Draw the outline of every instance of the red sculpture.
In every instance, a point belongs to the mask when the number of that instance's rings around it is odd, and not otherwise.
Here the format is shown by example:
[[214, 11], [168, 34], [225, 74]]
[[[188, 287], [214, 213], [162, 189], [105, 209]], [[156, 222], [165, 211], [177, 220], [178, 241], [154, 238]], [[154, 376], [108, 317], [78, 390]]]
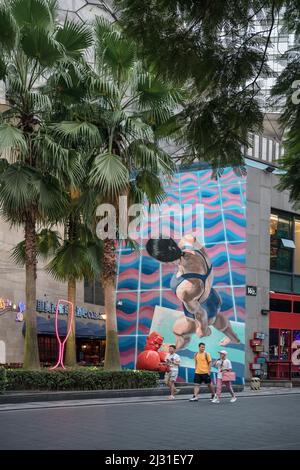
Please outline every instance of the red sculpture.
[[163, 338], [158, 332], [153, 332], [147, 337], [146, 341], [145, 350], [138, 355], [136, 368], [140, 370], [149, 370], [162, 372], [166, 372], [169, 367], [165, 362], [168, 351], [159, 351], [159, 350], [163, 343]]

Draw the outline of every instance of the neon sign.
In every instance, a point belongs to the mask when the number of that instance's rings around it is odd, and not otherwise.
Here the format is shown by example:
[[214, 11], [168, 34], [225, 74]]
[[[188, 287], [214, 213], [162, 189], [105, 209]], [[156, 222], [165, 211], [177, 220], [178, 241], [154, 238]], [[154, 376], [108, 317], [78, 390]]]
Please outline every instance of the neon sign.
[[[55, 366], [50, 369], [55, 369], [61, 365], [61, 366], [64, 370], [65, 368], [63, 361], [65, 344], [66, 344], [67, 340], [71, 333], [73, 324], [74, 316], [74, 308], [73, 303], [72, 303], [63, 299], [59, 300], [56, 306], [55, 319], [55, 332], [57, 340], [59, 345], [59, 349], [58, 360]], [[70, 318], [69, 327], [65, 338], [62, 342], [59, 335], [58, 328], [58, 321], [59, 309], [60, 305], [62, 305], [65, 304], [69, 307], [70, 307]]]

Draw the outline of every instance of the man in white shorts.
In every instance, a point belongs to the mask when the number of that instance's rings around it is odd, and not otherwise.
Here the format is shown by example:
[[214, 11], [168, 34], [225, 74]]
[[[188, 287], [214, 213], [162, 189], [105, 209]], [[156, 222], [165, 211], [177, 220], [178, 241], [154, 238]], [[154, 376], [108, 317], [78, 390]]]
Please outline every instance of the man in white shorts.
[[170, 345], [169, 348], [169, 352], [167, 356], [166, 357], [166, 361], [169, 366], [169, 371], [165, 373], [165, 381], [170, 390], [170, 394], [169, 399], [173, 399], [175, 398], [175, 394], [179, 392], [180, 391], [176, 389], [175, 384], [176, 380], [177, 380], [180, 361], [180, 358], [178, 354], [175, 353], [176, 349], [175, 345]]

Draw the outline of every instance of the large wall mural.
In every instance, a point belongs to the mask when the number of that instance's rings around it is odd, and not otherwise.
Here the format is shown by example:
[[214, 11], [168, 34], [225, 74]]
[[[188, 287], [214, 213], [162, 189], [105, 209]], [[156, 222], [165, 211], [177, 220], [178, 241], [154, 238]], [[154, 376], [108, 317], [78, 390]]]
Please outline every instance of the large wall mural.
[[[176, 289], [178, 282], [174, 282], [174, 273], [178, 272], [180, 261], [162, 262], [149, 255], [146, 249], [147, 242], [153, 232], [153, 223], [151, 227], [148, 219], [144, 218], [139, 240], [140, 252], [133, 252], [129, 249], [119, 248], [117, 305], [118, 311], [118, 329], [122, 366], [126, 368], [135, 368], [138, 355], [144, 348], [147, 336], [154, 331], [162, 335], [166, 344], [177, 343], [181, 360], [179, 379], [189, 382], [193, 382], [194, 370], [194, 353], [198, 351], [199, 340], [205, 342], [207, 351], [215, 358], [219, 349], [225, 346], [237, 377], [237, 382], [242, 384], [244, 375], [245, 317], [246, 197], [246, 177], [236, 175], [231, 169], [227, 169], [216, 180], [211, 178], [211, 170], [180, 171], [165, 186], [167, 196], [163, 205], [177, 208], [170, 218], [161, 213], [155, 222], [164, 236], [170, 235], [179, 247], [189, 249], [182, 237], [196, 231], [198, 248], [204, 247], [197, 260], [198, 264], [191, 267], [190, 271], [195, 273], [199, 264], [205, 264], [208, 268], [198, 271], [208, 273], [205, 281], [208, 301], [202, 303], [200, 311], [207, 313], [208, 325], [197, 323], [186, 332], [184, 322], [195, 323], [189, 314], [194, 305], [182, 303], [184, 291], [184, 282]], [[206, 330], [205, 335], [201, 326]]]

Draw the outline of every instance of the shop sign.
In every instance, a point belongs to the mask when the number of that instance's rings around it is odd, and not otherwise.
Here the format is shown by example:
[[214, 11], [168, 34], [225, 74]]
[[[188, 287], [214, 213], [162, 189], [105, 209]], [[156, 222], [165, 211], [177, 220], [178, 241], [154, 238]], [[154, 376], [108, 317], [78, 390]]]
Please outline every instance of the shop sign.
[[[85, 318], [93, 320], [100, 320], [102, 315], [98, 312], [89, 311], [84, 307], [80, 307], [76, 306], [75, 312], [75, 316], [79, 318]], [[37, 300], [36, 307], [36, 312], [51, 314], [55, 314], [57, 305], [47, 301]], [[68, 306], [65, 304], [59, 304], [58, 309], [60, 315], [68, 315]]]
[[17, 312], [16, 317], [16, 321], [23, 321], [24, 317], [23, 315], [25, 311], [25, 303], [21, 301], [17, 303], [16, 303], [9, 299], [6, 299], [1, 297], [0, 300], [0, 314], [10, 311]]
[[257, 294], [257, 286], [253, 286], [247, 285], [246, 288], [246, 295], [251, 296], [256, 296]]
[[256, 332], [254, 333], [254, 337], [255, 339], [259, 339], [264, 340], [265, 338], [265, 333], [261, 332]]

